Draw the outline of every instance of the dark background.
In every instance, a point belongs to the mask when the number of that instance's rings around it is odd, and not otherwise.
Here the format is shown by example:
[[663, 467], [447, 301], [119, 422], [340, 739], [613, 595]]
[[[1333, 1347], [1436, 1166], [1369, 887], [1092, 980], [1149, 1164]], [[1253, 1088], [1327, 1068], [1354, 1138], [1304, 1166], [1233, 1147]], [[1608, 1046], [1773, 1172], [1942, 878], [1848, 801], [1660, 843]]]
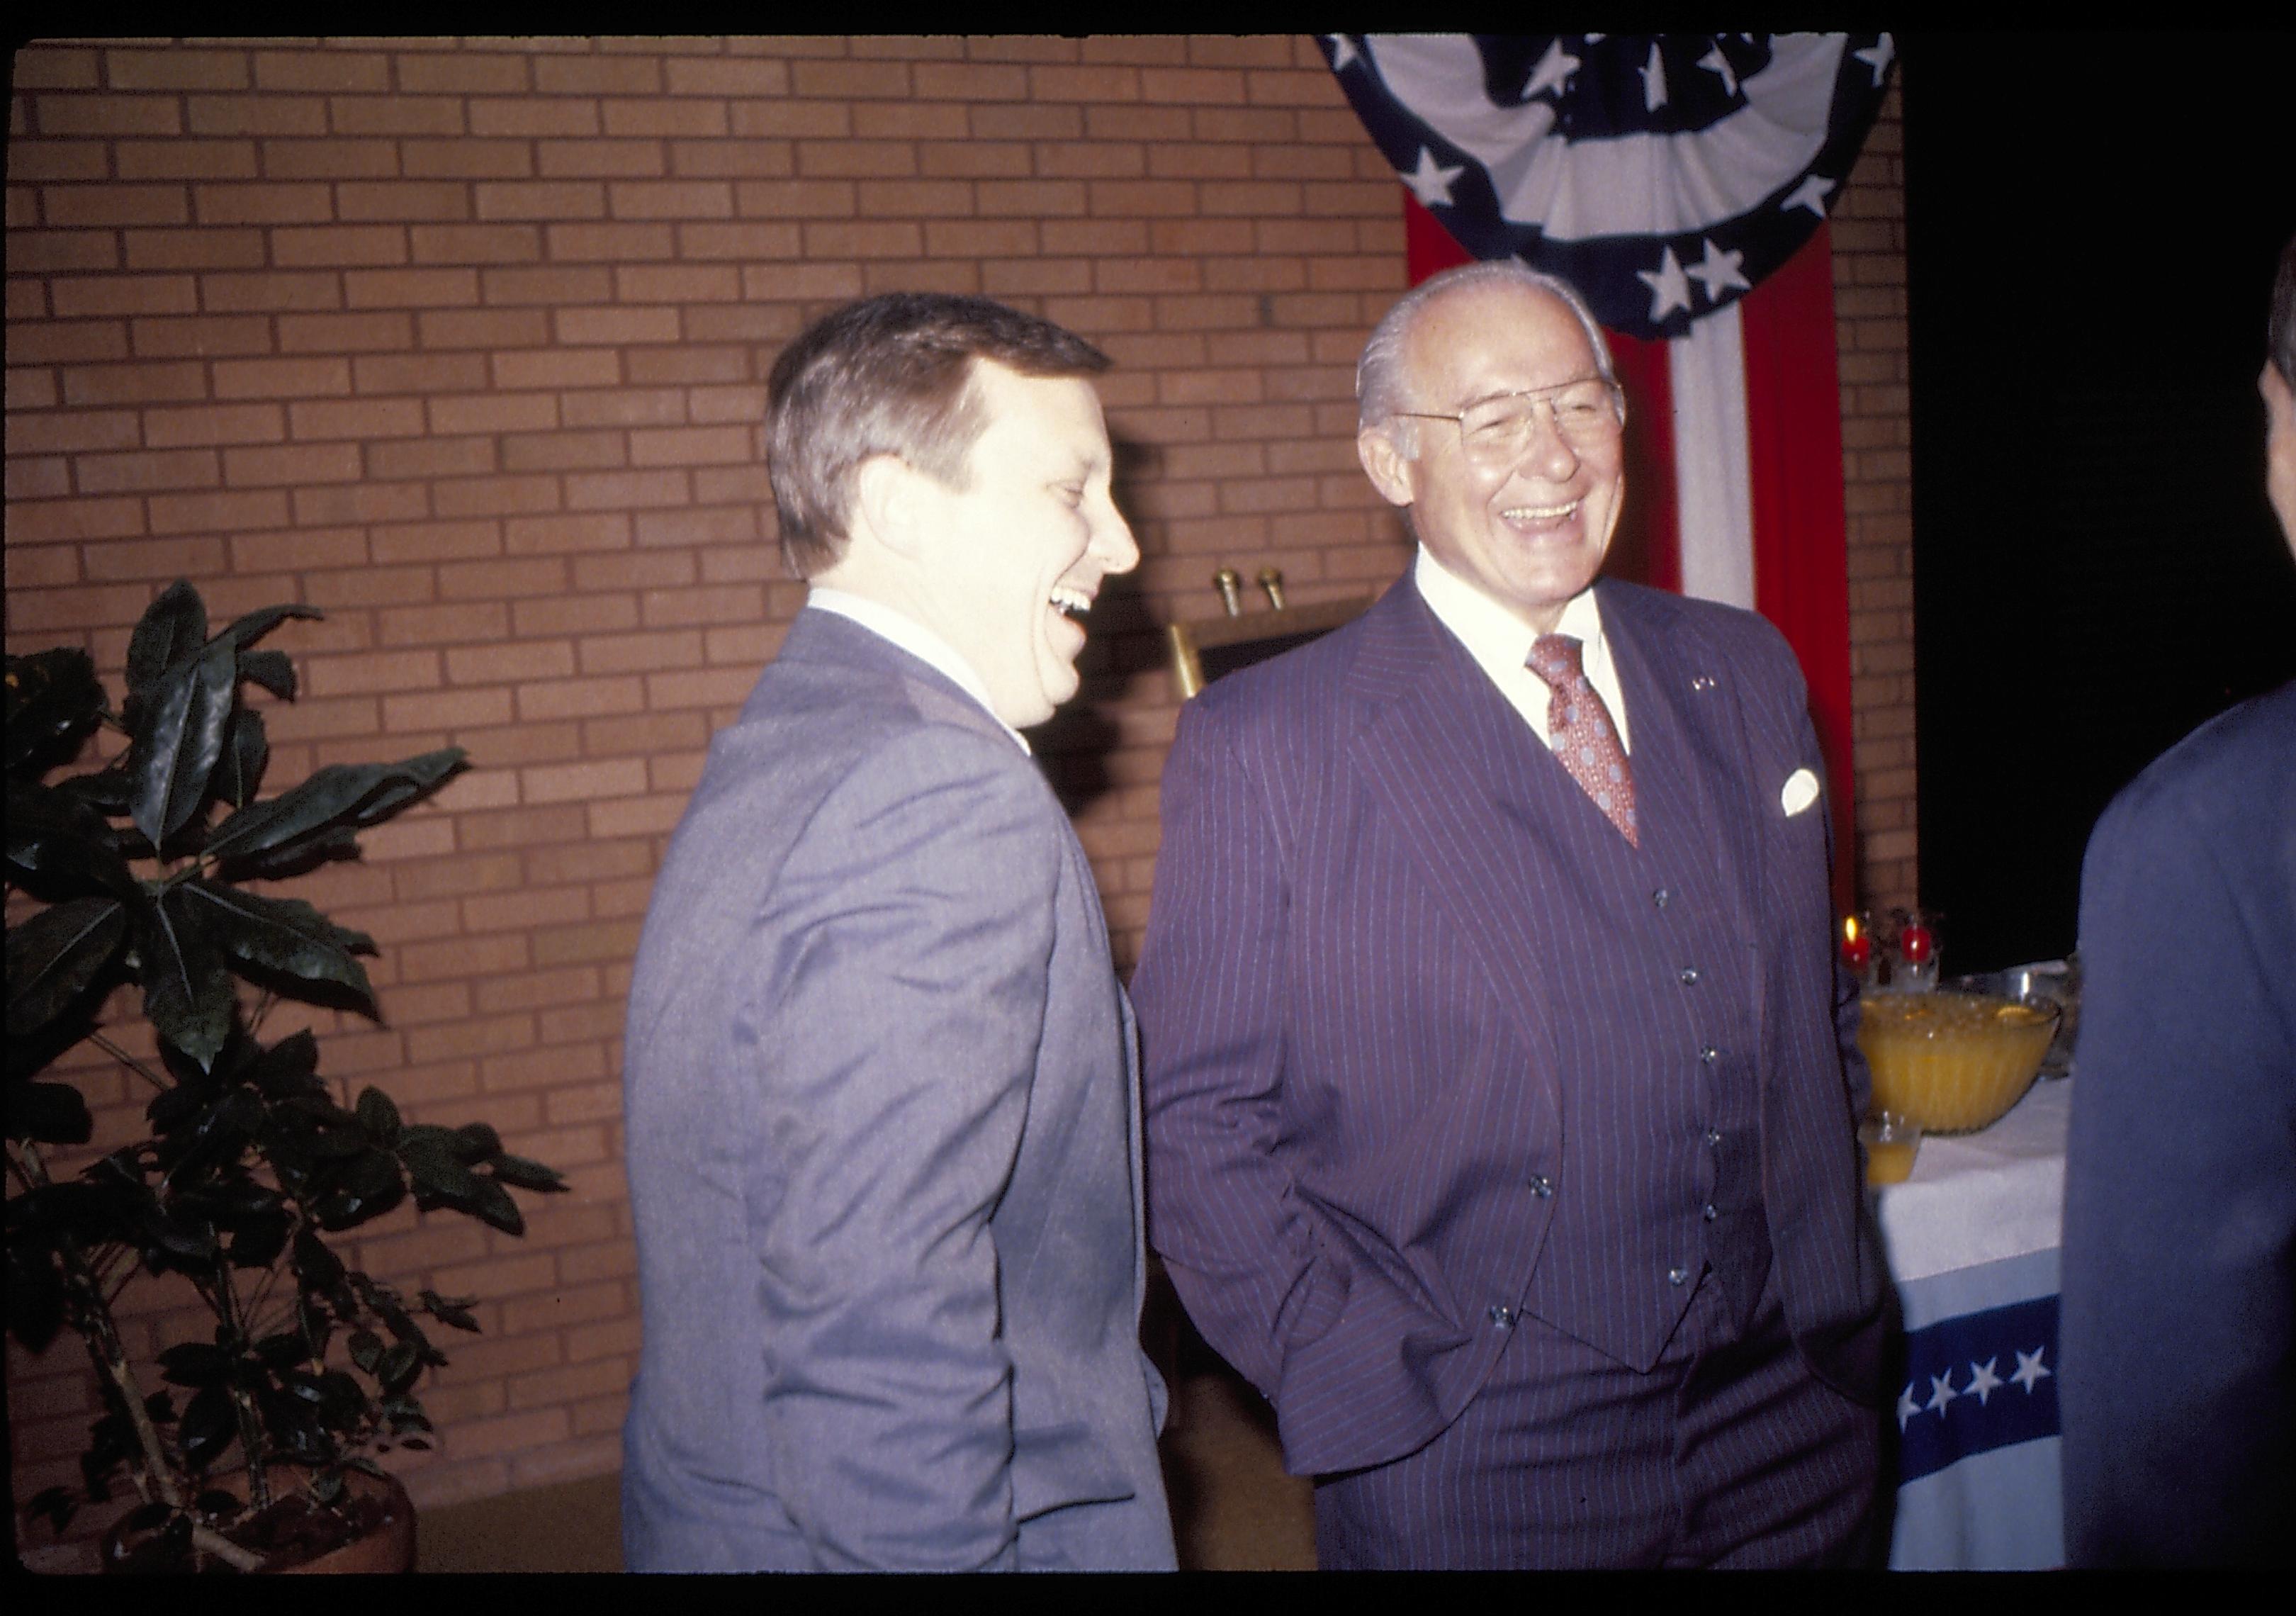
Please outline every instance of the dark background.
[[2296, 70], [2296, 34], [2144, 35], [1920, 35], [1900, 37], [1907, 220], [1920, 864], [1923, 906], [1940, 912], [1944, 970], [1952, 974], [2066, 956], [2074, 947], [2080, 858], [2090, 828], [2114, 792], [2196, 724], [2296, 675], [2296, 569], [2264, 496], [2264, 409], [2256, 390], [2276, 252], [2296, 227], [2296, 144], [2286, 94]]

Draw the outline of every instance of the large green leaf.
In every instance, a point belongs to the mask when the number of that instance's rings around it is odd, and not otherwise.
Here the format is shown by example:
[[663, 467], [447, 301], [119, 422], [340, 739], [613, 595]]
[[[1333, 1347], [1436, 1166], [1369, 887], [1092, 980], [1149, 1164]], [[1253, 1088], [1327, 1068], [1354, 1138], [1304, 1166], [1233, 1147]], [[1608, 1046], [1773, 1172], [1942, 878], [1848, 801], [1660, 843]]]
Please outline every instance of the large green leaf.
[[117, 955], [128, 923], [120, 902], [110, 898], [94, 897], [71, 900], [45, 910], [7, 932], [5, 952], [7, 1004], [5, 1027], [10, 1037], [26, 1037], [45, 1026], [97, 979]]
[[232, 1232], [228, 1259], [234, 1267], [266, 1269], [273, 1266], [285, 1247], [290, 1230], [290, 1220], [283, 1210], [244, 1218]]
[[157, 903], [139, 904], [130, 916], [145, 998], [145, 1013], [160, 1036], [203, 1070], [209, 1068], [229, 1036], [234, 1004], [233, 979], [224, 952], [208, 929], [206, 906], [198, 906], [181, 886], [168, 890]]
[[93, 1119], [79, 1091], [69, 1084], [34, 1081], [8, 1085], [6, 1128], [7, 1137], [45, 1144], [85, 1144], [93, 1135]]
[[283, 794], [235, 813], [221, 824], [206, 846], [209, 854], [235, 863], [262, 858], [269, 862], [304, 849], [326, 833], [373, 824], [389, 817], [463, 767], [468, 754], [457, 746], [430, 752], [392, 765], [331, 765]]
[[399, 1161], [389, 1153], [369, 1148], [352, 1160], [328, 1193], [319, 1198], [314, 1212], [323, 1229], [339, 1231], [361, 1224], [398, 1204], [404, 1195], [404, 1178]]
[[490, 1164], [495, 1177], [504, 1183], [535, 1191], [559, 1191], [566, 1188], [562, 1175], [557, 1170], [526, 1158], [503, 1153], [495, 1158]]
[[86, 1248], [134, 1239], [140, 1226], [142, 1203], [150, 1198], [147, 1189], [114, 1178], [104, 1180], [77, 1179], [39, 1186], [8, 1199], [9, 1237], [53, 1244], [67, 1237]]
[[138, 710], [145, 703], [150, 689], [169, 668], [197, 654], [207, 641], [207, 618], [201, 597], [188, 580], [178, 579], [151, 603], [132, 633], [127, 657], [126, 669], [130, 706]]
[[[287, 603], [258, 609], [237, 619], [218, 636], [241, 651], [266, 635], [288, 617], [323, 620], [324, 613], [318, 609], [303, 604]], [[277, 656], [282, 653], [257, 653]]]
[[388, 1149], [397, 1143], [402, 1125], [400, 1114], [395, 1103], [383, 1090], [370, 1085], [364, 1088], [357, 1100], [355, 1111], [361, 1128], [376, 1145]]
[[107, 703], [89, 654], [76, 648], [59, 648], [27, 657], [8, 656], [5, 662], [4, 766], [11, 774], [52, 767], [75, 753], [83, 736], [95, 726]]
[[139, 887], [119, 850], [113, 828], [82, 795], [12, 778], [6, 787], [6, 857], [28, 887], [54, 901], [96, 889], [127, 898]]
[[419, 1196], [434, 1198], [463, 1207], [475, 1202], [484, 1180], [456, 1159], [452, 1142], [453, 1136], [442, 1128], [407, 1129], [407, 1136], [399, 1142], [398, 1153]]
[[522, 1215], [510, 1194], [492, 1179], [482, 1179], [480, 1192], [464, 1210], [490, 1225], [515, 1236], [523, 1236], [525, 1230]]
[[7, 1327], [21, 1345], [37, 1353], [45, 1349], [62, 1322], [64, 1297], [62, 1281], [51, 1253], [29, 1241], [11, 1241], [7, 1248], [5, 1267]]
[[197, 1390], [227, 1382], [233, 1369], [233, 1358], [222, 1348], [208, 1343], [193, 1341], [169, 1348], [160, 1355], [159, 1361], [165, 1379], [175, 1385]]
[[121, 759], [102, 770], [70, 777], [54, 783], [53, 790], [105, 816], [117, 816], [127, 814], [134, 792]]
[[[179, 1192], [203, 1191], [216, 1169], [234, 1165], [263, 1120], [263, 1101], [251, 1088], [233, 1087], [222, 1095], [187, 1132], [170, 1141], [161, 1158], [168, 1167], [168, 1181]], [[181, 1197], [182, 1214], [208, 1221], [230, 1218], [228, 1210], [213, 1206], [211, 1197], [184, 1194]]]
[[211, 1384], [196, 1392], [186, 1407], [177, 1432], [185, 1461], [196, 1471], [204, 1471], [226, 1452], [238, 1435], [234, 1406], [226, 1385]]
[[131, 812], [133, 822], [155, 848], [193, 819], [208, 798], [210, 780], [221, 754], [236, 691], [235, 654], [227, 642], [219, 641], [199, 654], [168, 667], [151, 688], [131, 739], [128, 769], [135, 794]]
[[233, 712], [225, 746], [214, 780], [217, 796], [234, 808], [243, 808], [255, 800], [269, 758], [266, 731], [261, 713], [242, 706]]
[[274, 651], [254, 652], [242, 651], [238, 660], [240, 678], [258, 685], [283, 700], [292, 700], [297, 693], [297, 682], [292, 662], [285, 653]]
[[193, 880], [177, 887], [186, 906], [200, 913], [209, 936], [233, 958], [307, 981], [334, 983], [355, 992], [373, 1013], [373, 997], [369, 979], [351, 951], [374, 953], [373, 940], [365, 934], [336, 926], [308, 902], [261, 897], [226, 884]]

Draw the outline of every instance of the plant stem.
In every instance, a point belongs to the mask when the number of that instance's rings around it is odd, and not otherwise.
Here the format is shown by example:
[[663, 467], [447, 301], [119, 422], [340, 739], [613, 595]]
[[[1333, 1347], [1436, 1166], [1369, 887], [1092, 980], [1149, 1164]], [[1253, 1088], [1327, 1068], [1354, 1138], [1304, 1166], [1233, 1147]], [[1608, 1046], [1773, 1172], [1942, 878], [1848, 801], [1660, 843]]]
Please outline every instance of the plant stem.
[[[143, 1455], [143, 1467], [131, 1470], [139, 1491], [148, 1501], [155, 1495], [172, 1509], [182, 1510], [184, 1500], [172, 1465], [152, 1423], [119, 1338], [109, 1303], [75, 1240], [69, 1234], [58, 1234], [56, 1248], [76, 1318], [74, 1322], [100, 1374], [109, 1381], [120, 1401]], [[50, 1182], [37, 1145], [27, 1140], [18, 1144], [10, 1159], [20, 1177], [33, 1188], [46, 1187]]]
[[242, 1572], [258, 1571], [266, 1563], [266, 1556], [235, 1544], [213, 1529], [195, 1522], [191, 1528], [191, 1540], [194, 1547], [225, 1562]]
[[170, 1081], [156, 1074], [144, 1063], [110, 1038], [101, 1029], [89, 1034], [89, 1039], [121, 1063], [143, 1077], [156, 1088], [166, 1090], [175, 1087]]
[[[248, 1392], [234, 1376], [231, 1390], [249, 1479], [250, 1511], [259, 1512], [272, 1503], [261, 1425]], [[215, 1308], [221, 1318], [234, 1360], [248, 1351], [250, 1346], [231, 1276], [228, 1257], [219, 1248], [215, 1261]]]

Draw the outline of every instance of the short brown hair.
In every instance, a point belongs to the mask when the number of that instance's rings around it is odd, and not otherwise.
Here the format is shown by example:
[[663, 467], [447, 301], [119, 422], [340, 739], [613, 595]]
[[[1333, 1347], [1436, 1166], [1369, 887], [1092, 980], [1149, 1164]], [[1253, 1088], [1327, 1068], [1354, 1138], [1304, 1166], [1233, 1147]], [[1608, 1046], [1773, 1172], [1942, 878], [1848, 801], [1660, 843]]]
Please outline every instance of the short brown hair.
[[855, 470], [876, 455], [890, 454], [951, 487], [963, 485], [972, 448], [987, 424], [969, 381], [975, 359], [988, 359], [1029, 376], [1075, 376], [1102, 373], [1111, 361], [1089, 342], [1054, 324], [975, 296], [900, 291], [845, 306], [812, 324], [784, 349], [770, 372], [766, 431], [767, 467], [777, 510], [782, 549], [793, 575], [807, 578], [835, 562], [844, 550]]

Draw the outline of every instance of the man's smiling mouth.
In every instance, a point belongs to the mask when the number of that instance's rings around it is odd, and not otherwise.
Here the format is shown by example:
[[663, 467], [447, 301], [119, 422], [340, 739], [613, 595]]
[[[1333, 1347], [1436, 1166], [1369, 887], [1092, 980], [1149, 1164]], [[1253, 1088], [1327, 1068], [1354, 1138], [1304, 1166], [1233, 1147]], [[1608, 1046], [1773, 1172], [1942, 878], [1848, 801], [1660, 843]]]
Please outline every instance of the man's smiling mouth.
[[1501, 512], [1502, 518], [1512, 522], [1549, 522], [1565, 519], [1576, 513], [1584, 502], [1580, 499], [1553, 506], [1519, 506], [1508, 508]]
[[1050, 603], [1054, 609], [1070, 620], [1080, 622], [1090, 611], [1094, 600], [1093, 595], [1079, 587], [1065, 584], [1055, 586], [1050, 595]]

